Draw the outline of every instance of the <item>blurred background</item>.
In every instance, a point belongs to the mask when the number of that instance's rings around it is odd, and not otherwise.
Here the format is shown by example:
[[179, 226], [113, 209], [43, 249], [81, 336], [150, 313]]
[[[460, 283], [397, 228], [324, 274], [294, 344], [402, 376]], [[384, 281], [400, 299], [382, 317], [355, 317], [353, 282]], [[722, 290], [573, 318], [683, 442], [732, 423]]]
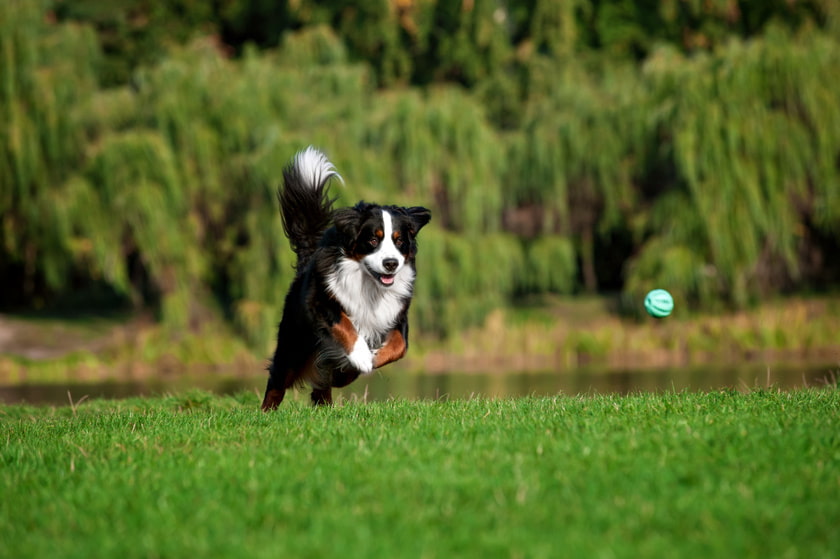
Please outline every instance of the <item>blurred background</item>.
[[[0, 3], [0, 386], [230, 376], [261, 386], [294, 263], [281, 226], [275, 195], [283, 167], [297, 150], [313, 143], [328, 153], [347, 183], [332, 190], [342, 205], [364, 200], [431, 207], [434, 221], [420, 234], [419, 275], [411, 316], [413, 341], [409, 357], [380, 374], [547, 372], [554, 376], [632, 369], [685, 369], [697, 365], [757, 364], [762, 383], [779, 381], [788, 367], [794, 380], [840, 367], [840, 0], [462, 0], [373, 0], [366, 2], [290, 0], [5, 0]], [[674, 316], [660, 322], [642, 314], [643, 295], [652, 288], [667, 288], [677, 301]]]

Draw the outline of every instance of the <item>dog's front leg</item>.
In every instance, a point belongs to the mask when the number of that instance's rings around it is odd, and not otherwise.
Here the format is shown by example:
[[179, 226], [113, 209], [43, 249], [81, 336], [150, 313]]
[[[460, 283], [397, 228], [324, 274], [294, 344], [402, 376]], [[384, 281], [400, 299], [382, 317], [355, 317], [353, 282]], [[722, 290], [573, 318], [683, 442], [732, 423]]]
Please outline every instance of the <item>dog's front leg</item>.
[[374, 367], [374, 357], [367, 343], [363, 337], [359, 335], [348, 316], [341, 311], [340, 320], [331, 327], [331, 333], [334, 338], [342, 347], [346, 353], [347, 359], [352, 366], [363, 374], [370, 373]]
[[373, 367], [378, 368], [392, 362], [400, 359], [406, 354], [407, 348], [407, 341], [401, 330], [395, 329], [390, 331], [382, 347], [376, 351], [373, 361]]

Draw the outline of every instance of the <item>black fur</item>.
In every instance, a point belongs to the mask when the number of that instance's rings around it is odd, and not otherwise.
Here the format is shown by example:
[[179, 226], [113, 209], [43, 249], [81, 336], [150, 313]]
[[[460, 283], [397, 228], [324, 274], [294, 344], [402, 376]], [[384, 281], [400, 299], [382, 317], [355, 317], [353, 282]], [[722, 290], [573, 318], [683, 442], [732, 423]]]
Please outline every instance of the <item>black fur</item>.
[[[335, 174], [326, 158], [320, 155], [321, 167], [309, 176], [301, 170], [312, 170], [301, 163], [301, 154], [284, 170], [284, 186], [278, 193], [284, 229], [297, 256], [296, 275], [286, 297], [282, 319], [279, 325], [276, 350], [269, 366], [269, 376], [262, 408], [267, 411], [276, 408], [282, 401], [286, 390], [298, 383], [307, 382], [312, 386], [312, 401], [317, 404], [332, 403], [331, 389], [348, 385], [362, 374], [402, 357], [408, 346], [408, 311], [415, 274], [416, 234], [431, 218], [430, 210], [420, 207], [381, 206], [362, 202], [351, 208], [333, 209], [334, 200], [328, 197], [328, 181]], [[398, 283], [385, 269], [380, 273], [367, 267], [361, 272], [365, 257], [378, 251], [384, 210], [390, 215], [394, 233], [393, 245], [404, 258], [404, 267], [410, 267], [411, 273], [405, 272], [398, 289], [385, 282]], [[362, 335], [356, 328], [356, 320], [351, 309], [370, 302], [377, 304], [387, 296], [390, 305], [381, 305], [387, 312], [376, 316], [383, 319], [365, 322], [366, 334]], [[334, 283], [344, 273], [342, 263], [361, 279], [361, 289], [357, 296], [346, 290], [339, 297], [329, 285], [330, 277]], [[362, 371], [349, 358], [353, 339], [362, 339], [373, 353], [370, 368]], [[388, 326], [372, 328], [368, 325], [381, 323]], [[368, 314], [368, 307], [358, 314]]]
[[308, 184], [308, 177], [303, 177], [293, 162], [285, 167], [283, 171], [285, 188], [279, 189], [277, 196], [279, 201], [283, 228], [298, 259], [295, 267], [304, 268], [317, 248], [320, 237], [330, 224], [333, 212], [332, 208], [334, 200], [329, 198], [327, 186], [330, 176], [313, 186]]

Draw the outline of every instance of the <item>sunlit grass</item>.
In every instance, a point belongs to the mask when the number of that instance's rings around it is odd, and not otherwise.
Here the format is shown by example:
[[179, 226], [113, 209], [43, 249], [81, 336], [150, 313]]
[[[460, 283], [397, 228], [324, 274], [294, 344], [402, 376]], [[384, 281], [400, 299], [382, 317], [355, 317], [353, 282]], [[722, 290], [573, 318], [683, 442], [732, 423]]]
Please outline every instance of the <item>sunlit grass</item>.
[[163, 556], [300, 557], [548, 557], [567, 556], [650, 557], [654, 556], [831, 557], [840, 546], [840, 477], [840, 391], [824, 390], [646, 394], [618, 396], [358, 403], [317, 410], [292, 400], [270, 415], [259, 412], [256, 394], [218, 397], [203, 393], [121, 401], [85, 401], [58, 408], [0, 407], [0, 525], [4, 526], [0, 554], [5, 557], [159, 557]]

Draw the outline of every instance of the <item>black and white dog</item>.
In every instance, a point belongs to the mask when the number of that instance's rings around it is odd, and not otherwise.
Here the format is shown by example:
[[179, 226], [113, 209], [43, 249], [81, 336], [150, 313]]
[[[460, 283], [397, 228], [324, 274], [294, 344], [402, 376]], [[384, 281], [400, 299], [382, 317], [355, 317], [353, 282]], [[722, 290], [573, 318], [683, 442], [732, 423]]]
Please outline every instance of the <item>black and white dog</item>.
[[313, 147], [298, 153], [284, 171], [284, 187], [278, 192], [284, 229], [297, 256], [296, 276], [287, 295], [262, 408], [271, 411], [282, 402], [286, 391], [296, 383], [307, 382], [312, 386], [311, 400], [316, 404], [331, 404], [333, 387], [345, 387], [357, 378], [404, 356], [408, 347], [408, 309], [412, 298], [415, 276], [416, 234], [431, 219], [431, 211], [422, 207], [383, 206], [361, 202], [352, 207], [333, 210], [327, 184], [333, 176], [342, 179], [325, 155]]

